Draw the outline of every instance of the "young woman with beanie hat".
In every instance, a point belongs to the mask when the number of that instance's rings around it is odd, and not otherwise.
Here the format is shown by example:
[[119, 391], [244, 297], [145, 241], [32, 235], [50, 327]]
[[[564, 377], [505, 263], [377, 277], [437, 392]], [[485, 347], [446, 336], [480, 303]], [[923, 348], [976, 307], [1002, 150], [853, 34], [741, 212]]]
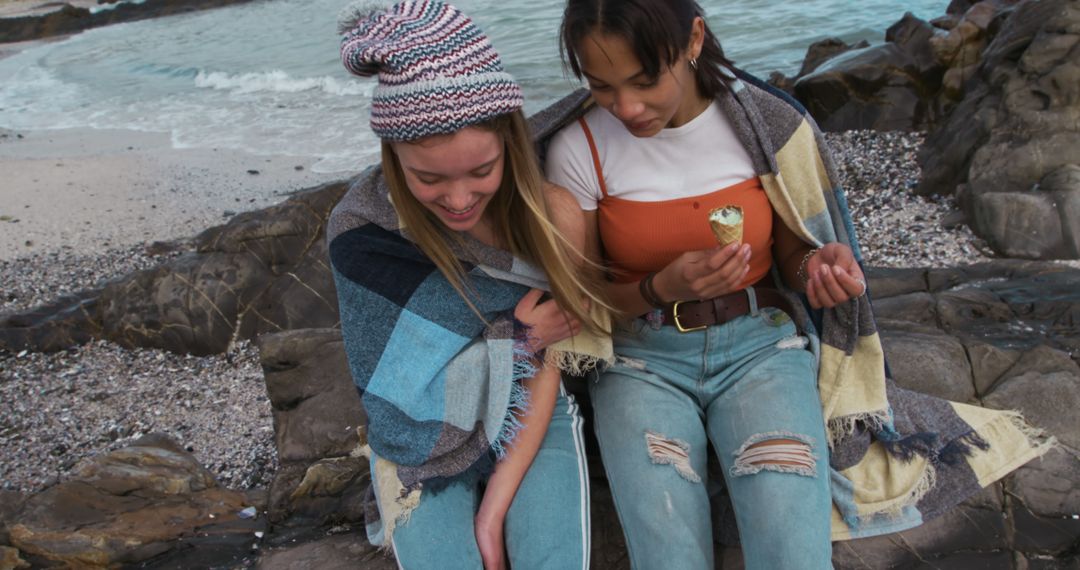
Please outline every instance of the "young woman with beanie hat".
[[367, 414], [365, 453], [371, 460], [373, 499], [366, 514], [371, 542], [392, 548], [403, 568], [501, 568], [508, 562], [515, 568], [585, 568], [589, 559], [588, 481], [577, 405], [561, 384], [560, 370], [579, 371], [611, 357], [604, 301], [582, 255], [584, 232], [582, 213], [570, 193], [543, 181], [523, 114], [521, 89], [507, 73], [485, 35], [456, 7], [436, 0], [408, 0], [379, 8], [369, 1], [343, 18], [341, 56], [349, 72], [379, 78], [372, 99], [371, 129], [382, 139], [382, 165], [361, 173], [330, 217], [327, 241], [341, 309], [341, 325], [349, 364]]

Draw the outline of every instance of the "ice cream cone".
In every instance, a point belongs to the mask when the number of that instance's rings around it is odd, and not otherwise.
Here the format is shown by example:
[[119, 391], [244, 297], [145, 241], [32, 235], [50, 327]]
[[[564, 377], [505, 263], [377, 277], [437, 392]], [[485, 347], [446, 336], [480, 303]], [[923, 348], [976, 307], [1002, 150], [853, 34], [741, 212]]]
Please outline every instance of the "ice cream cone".
[[743, 231], [743, 212], [740, 206], [729, 205], [710, 210], [708, 218], [711, 229], [719, 244], [723, 246], [732, 243], [742, 241]]

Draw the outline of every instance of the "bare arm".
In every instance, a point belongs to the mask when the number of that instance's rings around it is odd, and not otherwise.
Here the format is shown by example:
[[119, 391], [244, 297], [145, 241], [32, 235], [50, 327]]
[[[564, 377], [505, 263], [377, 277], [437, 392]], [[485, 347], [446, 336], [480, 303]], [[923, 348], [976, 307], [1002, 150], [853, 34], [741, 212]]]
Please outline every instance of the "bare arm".
[[[543, 441], [550, 423], [561, 380], [561, 373], [557, 368], [545, 366], [541, 361], [535, 360], [538, 371], [532, 378], [522, 381], [530, 393], [529, 411], [517, 417], [524, 426], [518, 433], [505, 456], [497, 465], [489, 480], [475, 520], [475, 533], [485, 568], [489, 570], [505, 568], [503, 529], [506, 515], [516, 493]], [[535, 290], [524, 297], [515, 312], [516, 318], [533, 326], [542, 345], [533, 347], [539, 349], [579, 332], [552, 300], [537, 304], [541, 293]], [[555, 225], [579, 252], [584, 248], [584, 219], [578, 205], [565, 189], [551, 185], [547, 190], [548, 207]], [[560, 322], [566, 326], [549, 333], [538, 330], [543, 327], [545, 331], [555, 326], [555, 322]]]
[[524, 426], [518, 433], [507, 454], [497, 465], [493, 474], [488, 481], [475, 521], [475, 531], [485, 568], [489, 570], [506, 567], [504, 552], [503, 530], [506, 516], [517, 490], [537, 453], [546, 434], [552, 415], [561, 377], [557, 368], [543, 367], [534, 377], [522, 382], [530, 392], [530, 410], [518, 417]]
[[773, 258], [779, 269], [785, 283], [788, 287], [800, 291], [805, 291], [806, 283], [797, 275], [805, 255], [813, 249], [811, 245], [804, 242], [790, 230], [779, 216], [774, 211], [773, 218]]

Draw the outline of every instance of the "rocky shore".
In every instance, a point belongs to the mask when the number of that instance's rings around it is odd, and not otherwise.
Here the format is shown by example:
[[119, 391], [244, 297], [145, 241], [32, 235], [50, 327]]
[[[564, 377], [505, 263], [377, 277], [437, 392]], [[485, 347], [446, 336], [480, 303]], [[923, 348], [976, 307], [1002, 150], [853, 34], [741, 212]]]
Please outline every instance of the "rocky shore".
[[[362, 414], [345, 365], [322, 239], [326, 214], [345, 186], [340, 181], [302, 191], [305, 170], [290, 157], [280, 164], [233, 171], [260, 183], [234, 210], [230, 188], [199, 193], [198, 184], [160, 209], [206, 201], [208, 208], [180, 220], [175, 210], [147, 222], [149, 203], [136, 200], [101, 220], [57, 223], [59, 230], [77, 225], [76, 246], [54, 246], [33, 216], [0, 210], [0, 237], [10, 242], [0, 259], [0, 567], [127, 567], [393, 568], [393, 561], [366, 545], [360, 525], [367, 479], [363, 461], [354, 456]], [[927, 525], [896, 535], [839, 543], [833, 556], [837, 568], [1075, 568], [1080, 558], [1080, 433], [1074, 420], [1080, 397], [1080, 261], [1012, 261], [971, 232], [972, 198], [958, 178], [955, 192], [921, 192], [927, 156], [940, 156], [948, 134], [919, 132], [917, 119], [937, 121], [963, 93], [955, 82], [991, 73], [958, 56], [929, 66], [933, 90], [908, 84], [908, 64], [896, 68], [901, 106], [853, 93], [839, 99], [887, 109], [883, 114], [836, 108], [838, 118], [878, 117], [917, 128], [905, 131], [837, 129], [827, 134], [861, 241], [883, 345], [900, 387], [984, 407], [1017, 410], [1056, 438], [1059, 446]], [[1080, 43], [1049, 42], [1048, 37], [1077, 35], [1054, 21], [1040, 33], [1033, 27], [1056, 9], [1076, 22], [1080, 8], [1064, 0], [954, 0], [938, 26], [906, 18], [891, 30], [888, 50], [922, 65], [930, 41], [958, 42], [957, 53], [984, 50], [1012, 62], [1032, 37], [1065, 50]], [[600, 466], [593, 465], [594, 566], [627, 568], [625, 548]], [[52, 154], [39, 163], [25, 156], [0, 163], [6, 172], [48, 172], [41, 189], [67, 185]], [[856, 52], [817, 71], [822, 85], [856, 85], [842, 63], [876, 61], [880, 52]], [[1070, 199], [1080, 196], [1080, 178], [1055, 163], [1055, 192]], [[131, 158], [80, 153], [81, 166], [134, 164]], [[716, 544], [723, 568], [741, 568], [739, 550]], [[80, 203], [72, 190], [56, 207], [78, 213]], [[0, 147], [21, 144], [23, 133], [3, 132]], [[1076, 98], [1052, 97], [1074, 115]], [[1040, 231], [1027, 220], [1007, 233]], [[980, 92], [976, 101], [990, 109], [997, 99]], [[909, 99], [910, 92], [931, 92], [932, 101]], [[1007, 17], [1030, 11], [1013, 30]], [[1042, 110], [1020, 109], [1035, 119]]]

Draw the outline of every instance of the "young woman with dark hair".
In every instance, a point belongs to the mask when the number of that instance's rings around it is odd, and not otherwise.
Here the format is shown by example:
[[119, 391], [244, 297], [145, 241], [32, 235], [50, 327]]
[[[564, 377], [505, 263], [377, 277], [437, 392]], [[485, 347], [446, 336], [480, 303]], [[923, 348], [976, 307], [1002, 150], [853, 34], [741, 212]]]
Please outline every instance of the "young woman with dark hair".
[[[694, 0], [568, 0], [560, 32], [563, 55], [573, 73], [586, 81], [594, 105], [556, 134], [547, 147], [546, 173], [552, 181], [571, 190], [586, 213], [586, 250], [608, 269], [607, 294], [617, 309], [633, 318], [614, 331], [615, 363], [589, 385], [600, 449], [634, 568], [713, 568], [713, 531], [707, 479], [723, 477], [732, 505], [747, 569], [831, 568], [831, 541], [905, 529], [948, 506], [957, 487], [968, 495], [1002, 474], [1000, 457], [1016, 465], [1041, 453], [1014, 416], [936, 400], [898, 389], [888, 380], [850, 218], [823, 136], [798, 103], [732, 66]], [[712, 211], [741, 213], [741, 238], [719, 245], [708, 220]], [[722, 467], [722, 473], [705, 472], [710, 442]], [[981, 455], [1004, 439], [993, 461]], [[995, 426], [982, 432], [984, 415]]]

